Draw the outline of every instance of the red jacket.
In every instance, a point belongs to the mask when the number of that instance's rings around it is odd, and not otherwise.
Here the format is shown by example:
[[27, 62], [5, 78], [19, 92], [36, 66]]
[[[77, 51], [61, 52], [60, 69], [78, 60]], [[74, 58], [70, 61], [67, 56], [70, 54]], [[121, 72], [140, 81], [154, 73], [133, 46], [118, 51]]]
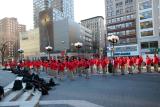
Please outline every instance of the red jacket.
[[153, 61], [154, 64], [158, 64], [159, 60], [157, 56], [154, 56]]
[[152, 61], [151, 58], [147, 57], [146, 60], [146, 65], [150, 65]]

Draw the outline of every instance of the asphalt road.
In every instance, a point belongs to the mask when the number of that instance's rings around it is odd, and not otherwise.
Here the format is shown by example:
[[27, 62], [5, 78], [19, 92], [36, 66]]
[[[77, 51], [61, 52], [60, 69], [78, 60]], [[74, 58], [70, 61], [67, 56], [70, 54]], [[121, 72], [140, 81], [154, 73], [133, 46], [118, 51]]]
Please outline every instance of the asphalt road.
[[[66, 80], [58, 82], [61, 84], [58, 86], [56, 86], [56, 89], [49, 91], [49, 95], [43, 96], [40, 101], [45, 101], [50, 100], [54, 101], [65, 100], [81, 100], [85, 101], [106, 107], [160, 107], [160, 73], [144, 73], [142, 74], [126, 75], [122, 76], [122, 75], [115, 76], [109, 75], [107, 77], [103, 77], [99, 75], [93, 76], [89, 80], [84, 78], [85, 77], [77, 77], [75, 81], [71, 81], [67, 79]], [[61, 104], [57, 104], [59, 105], [41, 106], [42, 107], [74, 107], [72, 106]]]
[[10, 83], [15, 80], [16, 77], [17, 76], [7, 71], [0, 70], [0, 85], [4, 87]]

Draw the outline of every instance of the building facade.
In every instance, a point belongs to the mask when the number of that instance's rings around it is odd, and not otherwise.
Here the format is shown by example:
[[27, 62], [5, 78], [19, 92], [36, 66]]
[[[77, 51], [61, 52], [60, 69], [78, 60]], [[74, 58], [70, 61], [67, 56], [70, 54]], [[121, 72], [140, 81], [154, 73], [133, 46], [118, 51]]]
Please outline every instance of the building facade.
[[[61, 21], [56, 21], [54, 24], [54, 47], [55, 51], [69, 50], [67, 51], [70, 52], [76, 52], [77, 49], [76, 48], [74, 45], [75, 43], [80, 42], [83, 44], [82, 48], [80, 50], [82, 53], [89, 52], [92, 47], [92, 31], [87, 28], [86, 28], [83, 26], [66, 18], [67, 19], [59, 20]], [[59, 29], [60, 28], [62, 29]]]
[[0, 20], [0, 38], [1, 42], [5, 43], [5, 44], [7, 47], [6, 51], [6, 55], [9, 59], [10, 57], [12, 58], [17, 56], [17, 51], [19, 48], [19, 32], [27, 31], [26, 30], [26, 29], [25, 25], [19, 24], [16, 18], [4, 18]]
[[21, 32], [19, 37], [20, 41], [20, 48], [24, 50], [24, 57], [28, 57], [40, 55], [40, 40], [39, 29], [38, 28], [24, 32]]
[[140, 48], [139, 54], [143, 56], [146, 56], [146, 54], [154, 55], [152, 54], [157, 53], [160, 48], [160, 36], [159, 32], [160, 20], [159, 18], [160, 16], [159, 12], [160, 14], [159, 6], [158, 6], [160, 2], [159, 0], [138, 0], [137, 3], [137, 9], [138, 13], [137, 17], [138, 27], [138, 33], [137, 31], [138, 38], [139, 50]]
[[69, 18], [70, 20], [74, 20], [74, 4], [73, 0], [33, 0], [33, 4], [34, 18], [34, 25], [35, 29], [37, 27], [39, 27], [39, 13], [44, 10], [48, 8], [51, 8], [53, 11], [53, 20], [55, 21], [62, 20], [64, 18]]
[[[115, 55], [124, 56], [131, 56], [138, 55], [138, 48], [136, 32], [137, 32], [136, 25], [136, 18], [137, 14], [136, 5], [136, 0], [105, 0], [105, 9], [106, 19], [106, 39], [107, 37], [107, 36], [116, 35], [119, 37], [118, 48], [116, 45], [115, 48]], [[109, 42], [108, 44], [107, 42], [108, 46], [107, 44], [108, 49], [107, 52], [110, 53], [110, 52], [109, 48], [111, 47]], [[125, 46], [129, 47], [128, 48], [124, 50], [126, 51], [124, 51], [120, 49], [124, 49]], [[134, 52], [131, 51], [133, 51], [132, 49], [134, 48]], [[134, 53], [136, 54], [131, 54]], [[120, 48], [121, 46], [122, 48]], [[136, 50], [135, 48], [136, 46]], [[119, 49], [116, 49], [117, 48]]]
[[[54, 29], [54, 33], [52, 36], [54, 35], [53, 40], [54, 45], [50, 45], [53, 47], [53, 51], [51, 52], [51, 56], [54, 56], [61, 55], [60, 53], [63, 51], [65, 51], [71, 55], [77, 55], [77, 48], [75, 47], [75, 43], [80, 42], [83, 44], [82, 48], [80, 48], [80, 52], [84, 54], [85, 53], [89, 53], [93, 49], [92, 44], [92, 31], [86, 28], [81, 25], [66, 18], [67, 19], [60, 20], [55, 22], [52, 28]], [[39, 34], [39, 30], [41, 29], [38, 28], [25, 32], [20, 33], [20, 46], [24, 51], [24, 56], [27, 57], [27, 56], [30, 57], [35, 58], [43, 56], [47, 56], [46, 49], [45, 51], [45, 47], [46, 46], [42, 47], [42, 44], [44, 44], [44, 41], [42, 41], [43, 37]], [[43, 50], [40, 49], [43, 48]]]
[[104, 35], [104, 18], [101, 16], [95, 16], [97, 17], [88, 18], [90, 19], [81, 20], [81, 25], [91, 30], [92, 32], [92, 40], [93, 44], [92, 42], [93, 46], [93, 49], [95, 53], [99, 54], [101, 49], [103, 49], [105, 45], [105, 41], [103, 40], [105, 40]]
[[82, 25], [80, 25], [80, 40], [82, 41], [83, 45], [83, 52], [86, 53], [92, 53], [93, 52], [92, 49], [93, 51], [92, 37], [92, 31], [91, 30], [87, 28]]

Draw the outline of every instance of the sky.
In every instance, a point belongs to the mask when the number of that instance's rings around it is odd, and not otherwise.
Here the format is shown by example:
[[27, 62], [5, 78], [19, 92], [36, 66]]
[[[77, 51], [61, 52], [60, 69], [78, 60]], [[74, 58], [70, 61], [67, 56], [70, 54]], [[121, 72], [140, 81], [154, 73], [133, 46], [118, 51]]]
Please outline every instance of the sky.
[[[32, 29], [33, 27], [33, 5], [32, 1], [34, 0], [0, 0], [0, 19], [1, 19], [5, 17], [13, 17], [17, 18], [19, 23], [27, 26], [27, 29]], [[104, 0], [74, 0], [74, 14], [75, 20], [76, 22], [80, 22], [80, 20], [81, 20], [97, 16], [101, 16], [105, 17], [105, 13]]]

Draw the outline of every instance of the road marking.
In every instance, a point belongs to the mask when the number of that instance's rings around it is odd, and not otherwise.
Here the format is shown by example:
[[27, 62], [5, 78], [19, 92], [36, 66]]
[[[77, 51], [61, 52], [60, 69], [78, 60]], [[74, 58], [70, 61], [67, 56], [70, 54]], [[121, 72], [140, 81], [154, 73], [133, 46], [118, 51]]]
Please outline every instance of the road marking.
[[87, 101], [81, 100], [51, 100], [49, 101], [41, 101], [40, 100], [39, 105], [48, 105], [61, 104], [66, 104], [76, 107], [104, 107], [93, 103], [91, 103]]

